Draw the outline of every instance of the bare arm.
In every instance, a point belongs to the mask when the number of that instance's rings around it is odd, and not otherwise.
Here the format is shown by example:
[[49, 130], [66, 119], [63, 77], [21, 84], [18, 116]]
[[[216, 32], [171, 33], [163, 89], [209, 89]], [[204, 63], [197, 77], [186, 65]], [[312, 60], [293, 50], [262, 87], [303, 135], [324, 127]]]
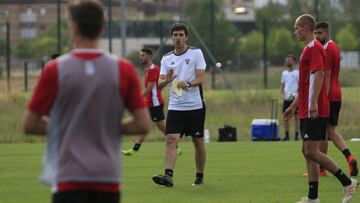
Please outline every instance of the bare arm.
[[320, 93], [322, 86], [324, 78], [324, 71], [316, 71], [314, 74], [313, 86], [312, 95], [310, 95], [310, 103], [309, 116], [312, 118], [317, 118], [318, 116], [318, 108], [317, 103], [318, 97]]
[[281, 89], [280, 87], [281, 93], [281, 95], [284, 100], [285, 98], [284, 87], [284, 83], [281, 83]]
[[24, 116], [23, 123], [23, 129], [25, 133], [26, 134], [46, 135], [46, 125], [47, 123], [46, 119], [42, 116], [27, 109]]
[[149, 84], [148, 82], [148, 85], [144, 90], [142, 95], [145, 96], [149, 94], [152, 90], [155, 85], [155, 83], [154, 82], [150, 82]]
[[150, 116], [147, 108], [143, 108], [136, 110], [131, 113], [133, 117], [132, 120], [122, 123], [122, 130], [123, 134], [133, 135], [137, 134], [146, 135], [150, 130], [150, 124], [151, 126], [150, 120]]

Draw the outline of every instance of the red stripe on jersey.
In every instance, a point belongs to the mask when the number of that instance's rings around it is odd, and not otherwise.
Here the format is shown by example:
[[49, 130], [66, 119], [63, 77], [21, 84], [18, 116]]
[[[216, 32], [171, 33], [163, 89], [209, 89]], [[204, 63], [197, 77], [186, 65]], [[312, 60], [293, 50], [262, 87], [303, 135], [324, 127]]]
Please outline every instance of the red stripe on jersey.
[[145, 100], [148, 107], [150, 107], [162, 105], [164, 104], [164, 100], [161, 94], [161, 88], [159, 87], [157, 82], [159, 78], [160, 73], [160, 69], [157, 65], [153, 64], [151, 66], [146, 69], [145, 74], [144, 82], [145, 88], [150, 84], [148, 83], [155, 83], [154, 87], [153, 88], [150, 93], [145, 96]]
[[79, 49], [72, 51], [72, 54], [77, 57], [85, 60], [91, 60], [101, 56], [104, 54], [102, 50], [94, 49]]
[[334, 41], [330, 40], [327, 44], [327, 45], [325, 49], [327, 57], [326, 63], [329, 68], [331, 72], [330, 84], [329, 95], [329, 101], [341, 101], [342, 97], [341, 88], [339, 83], [340, 63], [340, 51], [338, 47]]
[[[308, 117], [310, 94], [309, 87], [310, 89], [310, 78], [311, 74], [313, 74], [317, 71], [325, 71], [325, 66], [326, 54], [324, 49], [321, 44], [317, 41], [312, 41], [309, 45], [304, 48], [300, 58], [299, 65], [299, 91], [298, 100], [299, 114], [299, 118], [303, 119]], [[327, 118], [329, 115], [329, 103], [328, 98], [326, 94], [325, 84], [325, 80], [324, 80], [317, 100], [319, 117], [323, 118]]]
[[55, 100], [58, 89], [59, 83], [58, 76], [57, 61], [53, 60], [46, 64], [44, 71], [40, 77], [37, 83], [35, 90], [31, 99], [28, 104], [28, 109], [35, 113], [39, 114], [40, 115], [48, 115], [51, 108]]
[[62, 182], [64, 183], [59, 183], [57, 186], [57, 192], [73, 191], [86, 190], [96, 191], [105, 192], [119, 192], [121, 187], [119, 183], [102, 183], [94, 182], [96, 183], [90, 182], [92, 183], [80, 182]]

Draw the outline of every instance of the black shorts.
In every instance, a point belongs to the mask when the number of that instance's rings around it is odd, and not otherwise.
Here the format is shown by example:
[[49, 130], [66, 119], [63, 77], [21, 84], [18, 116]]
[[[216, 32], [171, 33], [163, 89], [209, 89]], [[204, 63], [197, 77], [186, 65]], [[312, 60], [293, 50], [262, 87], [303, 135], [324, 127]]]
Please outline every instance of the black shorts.
[[203, 108], [204, 109], [191, 110], [187, 111], [183, 111], [169, 110], [167, 115], [166, 122], [166, 135], [171, 134], [175, 134], [180, 133], [181, 136], [185, 135], [186, 136], [199, 137], [203, 137], [206, 110]]
[[326, 140], [327, 125], [328, 119], [329, 118], [321, 118], [313, 119], [307, 118], [305, 119], [300, 119], [300, 127], [301, 137], [302, 137], [304, 141], [310, 140], [313, 141], [317, 141]]
[[[291, 104], [294, 100], [283, 100], [283, 107], [282, 111], [284, 114], [285, 111]], [[297, 107], [294, 113], [295, 114], [299, 113], [298, 112], [298, 108]]]
[[100, 203], [98, 202], [105, 203], [120, 203], [120, 192], [108, 192], [88, 191], [67, 191], [65, 192], [58, 192], [52, 195], [52, 203]]
[[165, 119], [163, 108], [164, 108], [164, 105], [158, 105], [160, 106], [150, 107], [149, 106], [149, 110], [151, 117], [152, 121], [157, 122], [161, 121]]
[[339, 117], [339, 115], [341, 107], [341, 101], [334, 101], [330, 102], [330, 111], [328, 123], [333, 126], [337, 126]]

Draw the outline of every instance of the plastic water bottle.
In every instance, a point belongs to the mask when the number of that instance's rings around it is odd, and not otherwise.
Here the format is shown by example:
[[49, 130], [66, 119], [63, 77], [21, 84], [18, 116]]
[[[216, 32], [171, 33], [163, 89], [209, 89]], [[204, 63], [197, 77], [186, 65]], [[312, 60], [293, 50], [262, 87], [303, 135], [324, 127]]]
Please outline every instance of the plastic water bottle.
[[209, 143], [210, 141], [210, 134], [208, 129], [205, 129], [204, 132], [204, 137], [205, 143]]

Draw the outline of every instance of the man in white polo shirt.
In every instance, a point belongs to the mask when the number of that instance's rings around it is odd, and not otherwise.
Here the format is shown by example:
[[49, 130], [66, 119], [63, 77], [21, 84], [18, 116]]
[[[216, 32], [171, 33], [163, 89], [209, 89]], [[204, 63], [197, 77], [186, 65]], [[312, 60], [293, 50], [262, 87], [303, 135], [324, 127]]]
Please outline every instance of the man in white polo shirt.
[[190, 47], [187, 43], [188, 30], [186, 25], [182, 23], [175, 23], [171, 28], [171, 38], [174, 44], [175, 49], [167, 54], [164, 55], [161, 61], [160, 77], [158, 82], [160, 86], [164, 86], [169, 83], [171, 83], [169, 98], [168, 114], [166, 120], [166, 140], [165, 163], [165, 174], [154, 176], [153, 181], [157, 184], [169, 187], [173, 187], [173, 182], [172, 178], [176, 160], [176, 146], [182, 136], [191, 136], [195, 149], [196, 173], [196, 178], [193, 185], [199, 185], [203, 184], [203, 179], [206, 155], [203, 135], [205, 118], [205, 105], [203, 99], [203, 93], [202, 84], [204, 80], [206, 65], [202, 51], [196, 48]]
[[[281, 82], [281, 93], [283, 100], [283, 113], [288, 108], [298, 94], [299, 72], [295, 67], [295, 57], [292, 55], [287, 55], [285, 59], [286, 71], [285, 69], [282, 73]], [[295, 120], [295, 140], [299, 140], [299, 129], [300, 123], [297, 115], [297, 111], [296, 109], [294, 118]], [[290, 138], [289, 133], [289, 121], [284, 121], [285, 133], [285, 137], [281, 140], [284, 141], [289, 141]]]

